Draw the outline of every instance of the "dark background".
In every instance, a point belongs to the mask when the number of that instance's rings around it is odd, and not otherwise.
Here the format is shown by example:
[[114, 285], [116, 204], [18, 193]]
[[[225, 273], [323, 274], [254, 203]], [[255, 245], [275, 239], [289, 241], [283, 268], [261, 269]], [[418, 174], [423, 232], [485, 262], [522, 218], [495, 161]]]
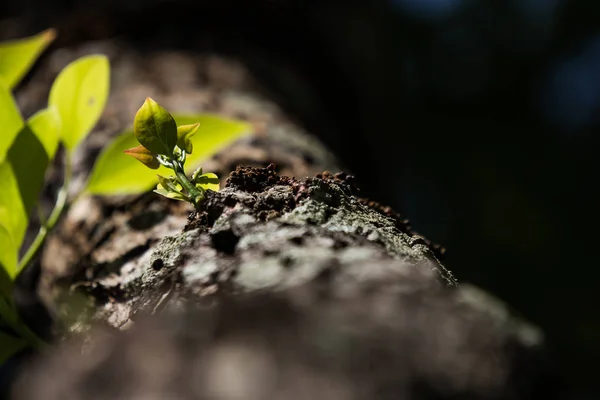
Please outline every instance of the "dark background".
[[25, 36], [54, 25], [61, 33], [54, 47], [73, 45], [82, 41], [119, 37], [142, 49], [173, 48], [225, 54], [243, 60], [271, 96], [309, 130], [328, 144], [360, 181], [364, 194], [392, 206], [410, 218], [416, 230], [447, 248], [446, 263], [462, 282], [473, 282], [505, 300], [527, 318], [542, 327], [571, 388], [572, 398], [597, 398], [600, 353], [599, 270], [595, 252], [598, 204], [596, 193], [600, 112], [600, 0], [375, 0], [359, 2], [249, 0], [244, 2], [220, 1], [85, 1], [2, 0], [0, 7], [0, 34], [13, 31]]

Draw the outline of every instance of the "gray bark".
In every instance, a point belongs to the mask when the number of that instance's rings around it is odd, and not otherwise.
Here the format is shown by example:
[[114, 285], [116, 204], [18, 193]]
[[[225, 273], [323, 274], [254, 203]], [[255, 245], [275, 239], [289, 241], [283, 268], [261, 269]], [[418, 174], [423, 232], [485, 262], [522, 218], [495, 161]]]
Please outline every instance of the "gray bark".
[[85, 352], [81, 355], [82, 341], [69, 342], [30, 370], [15, 393], [18, 399], [192, 398], [247, 399], [291, 398], [364, 399], [484, 398], [519, 399], [553, 395], [544, 391], [551, 372], [544, 350], [543, 335], [533, 326], [513, 316], [504, 304], [470, 285], [458, 286], [424, 239], [411, 233], [404, 220], [372, 203], [359, 200], [348, 176], [327, 174], [299, 180], [278, 175], [270, 168], [239, 168], [230, 176], [224, 189], [211, 195], [189, 219], [184, 231], [164, 238], [145, 256], [114, 274], [98, 276], [87, 283], [101, 304], [92, 318], [127, 332], [93, 330], [85, 335]]

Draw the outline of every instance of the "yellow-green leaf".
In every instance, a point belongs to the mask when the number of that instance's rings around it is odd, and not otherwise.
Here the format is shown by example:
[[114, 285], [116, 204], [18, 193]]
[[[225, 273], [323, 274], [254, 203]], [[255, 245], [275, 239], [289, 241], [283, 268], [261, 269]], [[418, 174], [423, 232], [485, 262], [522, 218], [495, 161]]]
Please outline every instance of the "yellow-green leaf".
[[35, 114], [20, 131], [13, 142], [4, 160], [0, 164], [0, 218], [16, 246], [19, 248], [24, 237], [28, 221], [28, 216], [38, 200], [40, 192], [43, 187], [45, 172], [56, 151], [58, 143], [59, 120], [55, 110], [51, 109], [45, 109]]
[[19, 184], [17, 180], [15, 171], [14, 171], [10, 162], [6, 160], [0, 163], [0, 186], [2, 190], [0, 190], [0, 220], [11, 238], [16, 247], [20, 247], [21, 241], [25, 233], [28, 220], [28, 213], [26, 212], [19, 188]]
[[217, 175], [213, 173], [208, 173], [200, 175], [196, 178], [195, 183], [196, 187], [200, 188], [204, 190], [211, 190], [217, 192], [220, 186], [219, 179]]
[[60, 134], [62, 122], [57, 110], [53, 106], [39, 111], [29, 118], [30, 119], [26, 122], [44, 149], [46, 155], [49, 160], [53, 159], [56, 153], [60, 139]]
[[182, 149], [186, 151], [187, 154], [191, 154], [193, 150], [193, 143], [190, 138], [196, 133], [200, 124], [195, 122], [195, 124], [183, 125], [177, 127], [177, 146]]
[[151, 98], [146, 98], [144, 103], [137, 112], [135, 117], [133, 126], [134, 134], [140, 144], [149, 150], [153, 153], [171, 156], [177, 143], [177, 125], [171, 114], [167, 111]]
[[166, 189], [161, 185], [159, 184], [153, 192], [168, 198], [176, 200], [185, 201], [190, 201], [190, 199], [182, 193], [178, 192], [173, 192]]
[[166, 190], [170, 192], [180, 193], [181, 195], [181, 188], [179, 184], [176, 184], [169, 179], [161, 175], [157, 174], [157, 177], [159, 182], [158, 186], [159, 188], [161, 187]]
[[154, 154], [149, 150], [140, 144], [139, 146], [129, 149], [125, 150], [124, 153], [129, 155], [133, 157], [145, 165], [149, 168], [153, 169], [157, 169], [160, 167], [160, 163]]
[[0, 136], [0, 163], [4, 160], [7, 152], [19, 131], [23, 128], [24, 122], [18, 108], [10, 91], [1, 81], [0, 84], [0, 119], [1, 123]]
[[1, 295], [3, 294], [10, 293], [12, 286], [12, 281], [17, 273], [18, 253], [18, 249], [7, 229], [4, 225], [0, 224], [0, 296], [0, 302], [5, 300]]
[[49, 29], [34, 36], [22, 39], [7, 41], [0, 43], [0, 79], [11, 89], [15, 87], [30, 69], [39, 56], [54, 39], [57, 35], [54, 29]]
[[[123, 154], [123, 151], [138, 145], [137, 141], [131, 130], [125, 132], [112, 142], [108, 144], [97, 160], [89, 179], [86, 189], [88, 193], [101, 195], [142, 193], [149, 190], [157, 184], [156, 173], [167, 175], [173, 172], [162, 166], [155, 172], [146, 168], [134, 159]], [[202, 114], [204, 115], [173, 115], [176, 123], [182, 125], [201, 122], [197, 132], [191, 139], [195, 153], [188, 155], [186, 165], [186, 172], [191, 173], [203, 161], [209, 158], [244, 135], [250, 134], [252, 130], [251, 125], [243, 122], [230, 120], [214, 115]]]
[[95, 126], [103, 111], [108, 97], [110, 82], [110, 70], [108, 58], [102, 55], [93, 55], [80, 58], [67, 65], [59, 74], [50, 89], [49, 105], [56, 107], [62, 121], [61, 138], [66, 148], [72, 151]]

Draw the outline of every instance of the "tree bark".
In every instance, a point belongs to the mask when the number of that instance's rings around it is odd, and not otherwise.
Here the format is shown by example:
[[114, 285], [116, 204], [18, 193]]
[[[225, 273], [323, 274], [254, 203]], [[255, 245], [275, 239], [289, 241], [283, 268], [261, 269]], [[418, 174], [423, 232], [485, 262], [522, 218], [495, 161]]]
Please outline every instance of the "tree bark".
[[[84, 356], [81, 341], [70, 342], [27, 373], [17, 389], [17, 399], [179, 398], [232, 398], [423, 399], [490, 398], [507, 399], [552, 398], [547, 381], [552, 375], [540, 330], [513, 316], [504, 304], [470, 285], [458, 286], [452, 274], [442, 266], [430, 245], [389, 209], [356, 197], [351, 175], [325, 173], [312, 178], [297, 179], [278, 175], [272, 164], [266, 168], [239, 167], [229, 177], [222, 191], [209, 193], [205, 202], [190, 216], [182, 232], [162, 238], [155, 247], [110, 273], [103, 270], [83, 284], [97, 300], [92, 320], [101, 321], [114, 329], [86, 331]], [[90, 321], [79, 320], [78, 329]]]
[[[209, 111], [253, 121], [257, 134], [238, 143], [205, 163], [205, 169], [230, 177], [221, 192], [211, 192], [197, 211], [152, 194], [117, 198], [86, 198], [74, 205], [45, 250], [42, 260], [41, 296], [67, 331], [80, 333], [39, 360], [21, 377], [14, 399], [207, 398], [445, 399], [468, 398], [520, 399], [555, 397], [552, 366], [547, 357], [543, 335], [536, 327], [514, 316], [502, 302], [470, 285], [459, 285], [439, 260], [443, 250], [412, 231], [408, 221], [387, 207], [361, 198], [350, 174], [315, 174], [326, 169], [339, 171], [339, 163], [327, 150], [257, 93], [243, 69], [219, 58], [195, 58], [177, 52], [167, 55], [178, 63], [161, 63], [167, 54], [145, 55], [124, 50], [112, 41], [98, 45], [111, 56], [115, 88], [99, 129], [82, 148], [77, 169], [81, 177], [89, 172], [90, 161], [106, 141], [130, 123], [139, 97], [152, 96], [167, 100], [163, 104], [172, 111]], [[204, 84], [193, 79], [194, 68], [212, 72]], [[149, 80], [142, 72], [150, 70], [158, 75]], [[26, 89], [35, 94], [35, 81]], [[27, 103], [27, 93], [22, 93], [21, 103]]]

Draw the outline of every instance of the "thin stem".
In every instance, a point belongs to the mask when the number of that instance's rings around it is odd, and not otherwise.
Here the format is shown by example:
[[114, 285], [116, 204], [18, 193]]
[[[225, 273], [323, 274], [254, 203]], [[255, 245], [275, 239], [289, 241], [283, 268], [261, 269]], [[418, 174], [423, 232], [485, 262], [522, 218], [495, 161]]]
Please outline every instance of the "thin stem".
[[203, 193], [191, 183], [183, 171], [182, 165], [177, 162], [174, 162], [174, 167], [173, 169], [176, 175], [178, 181], [182, 186], [189, 194], [193, 201], [194, 205], [196, 205], [197, 199], [204, 197]]
[[55, 226], [63, 212], [67, 203], [68, 192], [72, 176], [72, 172], [71, 157], [69, 152], [65, 150], [64, 171], [64, 175], [63, 184], [58, 193], [55, 205], [51, 213], [46, 222], [42, 224], [34, 240], [19, 263], [18, 270], [20, 271], [30, 263], [40, 250], [50, 230]]

